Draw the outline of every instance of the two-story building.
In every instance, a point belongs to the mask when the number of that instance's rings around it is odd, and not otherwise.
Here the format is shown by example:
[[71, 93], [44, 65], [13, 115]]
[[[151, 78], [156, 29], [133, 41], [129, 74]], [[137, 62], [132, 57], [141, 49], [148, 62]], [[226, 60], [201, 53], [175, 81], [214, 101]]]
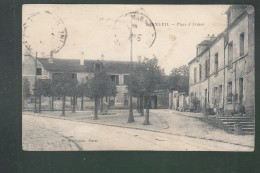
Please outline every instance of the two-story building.
[[255, 45], [254, 40], [255, 36], [254, 31], [254, 9], [252, 6], [242, 5], [232, 5], [227, 11], [227, 28], [220, 34], [217, 37], [211, 36], [197, 45], [197, 55], [189, 63], [190, 72], [189, 85], [189, 94], [191, 99], [195, 97], [197, 98], [202, 109], [211, 108], [219, 108], [225, 111], [232, 110], [235, 104], [234, 103], [243, 105], [247, 116], [253, 116], [255, 108]]
[[[33, 97], [33, 93], [34, 83], [35, 79], [52, 79], [52, 76], [58, 73], [71, 73], [73, 77], [77, 78], [78, 82], [84, 82], [88, 78], [93, 77], [95, 71], [101, 68], [105, 68], [106, 72], [110, 77], [113, 82], [115, 82], [117, 89], [117, 96], [115, 97], [106, 98], [105, 101], [113, 107], [127, 107], [129, 103], [129, 96], [127, 88], [127, 83], [129, 82], [130, 64], [132, 62], [122, 61], [115, 61], [93, 60], [84, 60], [83, 58], [79, 59], [58, 59], [51, 56], [48, 58], [36, 58], [31, 55], [29, 51], [25, 51], [22, 67], [22, 77], [27, 78], [30, 83], [30, 88]], [[87, 101], [91, 102], [90, 98], [83, 98]], [[136, 98], [133, 98], [133, 101], [136, 102]]]

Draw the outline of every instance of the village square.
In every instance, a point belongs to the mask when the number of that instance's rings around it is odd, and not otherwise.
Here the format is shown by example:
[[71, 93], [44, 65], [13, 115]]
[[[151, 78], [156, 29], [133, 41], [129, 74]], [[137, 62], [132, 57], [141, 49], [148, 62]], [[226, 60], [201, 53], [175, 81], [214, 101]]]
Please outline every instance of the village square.
[[[22, 150], [35, 151], [135, 150], [196, 151], [254, 151], [255, 129], [255, 52], [254, 9], [247, 5], [233, 5], [225, 8], [225, 18], [227, 22], [221, 32], [214, 34], [208, 34], [192, 47], [186, 46], [185, 51], [196, 50], [187, 63], [178, 66], [167, 66], [169, 73], [162, 67], [163, 61], [167, 62], [169, 58], [162, 59], [157, 53], [149, 52], [153, 46], [157, 46], [161, 38], [159, 27], [205, 27], [204, 22], [153, 22], [153, 18], [146, 14], [145, 10], [133, 11], [120, 15], [114, 20], [102, 17], [98, 22], [114, 22], [111, 26], [113, 43], [102, 42], [103, 48], [108, 47], [112, 44], [123, 50], [127, 50], [128, 56], [126, 60], [117, 59], [108, 59], [110, 53], [102, 52], [98, 47], [92, 47], [71, 58], [64, 58], [55, 56], [65, 50], [71, 39], [70, 31], [61, 18], [56, 17], [49, 11], [35, 13], [23, 21], [23, 38], [22, 85], [23, 89], [22, 132]], [[49, 30], [43, 25], [43, 33], [33, 27], [39, 22], [43, 22], [51, 16], [53, 23], [49, 22]], [[179, 38], [175, 35], [168, 35], [174, 47]], [[100, 51], [100, 55], [94, 59], [90, 58], [89, 52]], [[148, 51], [150, 56], [141, 56], [142, 51]], [[90, 33], [90, 42], [99, 38], [92, 38]], [[55, 40], [48, 45], [48, 39]], [[146, 50], [140, 46], [146, 45]], [[41, 35], [43, 39], [37, 40]], [[97, 30], [97, 34], [103, 34]], [[71, 43], [71, 51], [74, 43]], [[188, 45], [189, 40], [185, 40]], [[163, 45], [163, 40], [159, 43]]]

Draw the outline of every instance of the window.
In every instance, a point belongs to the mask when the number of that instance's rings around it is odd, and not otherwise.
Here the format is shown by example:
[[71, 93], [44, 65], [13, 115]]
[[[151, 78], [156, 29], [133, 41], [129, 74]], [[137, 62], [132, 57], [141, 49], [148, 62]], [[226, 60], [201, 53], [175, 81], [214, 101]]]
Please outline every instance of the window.
[[230, 103], [232, 102], [232, 82], [228, 82], [227, 89], [227, 102]]
[[205, 65], [205, 78], [208, 78], [210, 73], [210, 65], [209, 67], [210, 63], [209, 65], [209, 60], [206, 60]]
[[115, 104], [115, 97], [109, 97], [109, 106], [114, 106]]
[[216, 53], [215, 56], [215, 74], [219, 73], [218, 72], [218, 53]]
[[124, 100], [128, 100], [128, 93], [124, 93]]
[[222, 95], [222, 85], [220, 85], [219, 88], [219, 105], [221, 103], [223, 98]]
[[201, 82], [202, 76], [202, 65], [200, 63], [199, 68], [199, 79]]
[[228, 67], [231, 68], [232, 68], [233, 60], [233, 42], [230, 42], [228, 45]]
[[117, 85], [119, 85], [119, 76], [117, 75], [110, 75], [111, 81], [115, 83]]
[[197, 81], [197, 68], [194, 68], [194, 83], [198, 82]]
[[239, 102], [242, 103], [243, 99], [243, 78], [239, 78]]
[[95, 65], [95, 69], [96, 71], [100, 71], [101, 67], [101, 64], [100, 63], [96, 63]]
[[42, 75], [42, 68], [37, 68], [36, 73], [36, 75]]
[[207, 90], [207, 89], [204, 90], [205, 94], [204, 92], [205, 96], [205, 108], [208, 101]]
[[71, 74], [72, 79], [77, 79], [77, 74]]
[[124, 106], [127, 106], [128, 104], [128, 93], [124, 93]]
[[213, 91], [214, 97], [213, 103], [215, 107], [216, 106], [218, 105], [218, 87], [214, 87], [214, 93]]
[[123, 80], [124, 85], [128, 85], [130, 81], [130, 75], [124, 75], [124, 82]]
[[241, 33], [240, 36], [240, 56], [243, 56], [244, 54], [244, 33]]

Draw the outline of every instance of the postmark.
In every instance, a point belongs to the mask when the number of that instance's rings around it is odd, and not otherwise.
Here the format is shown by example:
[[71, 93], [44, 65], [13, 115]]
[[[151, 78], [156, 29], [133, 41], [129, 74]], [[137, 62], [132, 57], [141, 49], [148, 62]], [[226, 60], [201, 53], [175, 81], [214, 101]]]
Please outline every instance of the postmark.
[[24, 21], [23, 26], [23, 43], [25, 47], [31, 51], [31, 53], [35, 54], [37, 52], [41, 56], [43, 57], [48, 56], [52, 53], [56, 53], [60, 51], [65, 45], [67, 38], [67, 30], [65, 25], [61, 18], [57, 15], [49, 11], [44, 11], [40, 12], [37, 12], [32, 14]]
[[140, 11], [133, 11], [120, 16], [115, 22], [113, 28], [115, 32], [114, 39], [114, 43], [118, 45], [119, 45], [126, 41], [130, 39], [132, 32], [132, 39], [141, 46], [145, 46], [149, 48], [153, 45], [156, 39], [156, 29], [154, 24], [151, 20], [147, 15]]

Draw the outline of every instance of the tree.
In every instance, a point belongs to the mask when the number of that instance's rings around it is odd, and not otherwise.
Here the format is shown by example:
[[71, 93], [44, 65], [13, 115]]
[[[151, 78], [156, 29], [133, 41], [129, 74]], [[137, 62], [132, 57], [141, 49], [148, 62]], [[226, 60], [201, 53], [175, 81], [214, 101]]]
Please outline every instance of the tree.
[[167, 83], [167, 88], [170, 90], [176, 90], [180, 92], [184, 92], [188, 93], [189, 89], [189, 67], [186, 65], [184, 65], [177, 68], [175, 68], [170, 72], [172, 73], [168, 76]]
[[38, 112], [41, 113], [41, 97], [44, 96], [50, 96], [51, 80], [49, 79], [38, 79], [35, 86], [36, 94], [39, 100], [39, 107]]
[[87, 82], [81, 82], [78, 86], [78, 93], [80, 98], [81, 96], [81, 111], [85, 110], [84, 109], [84, 104], [83, 106], [84, 102], [84, 96], [88, 96], [89, 91], [89, 87]]
[[145, 125], [149, 125], [150, 124], [149, 119], [149, 110], [151, 106], [151, 96], [154, 95], [157, 90], [159, 90], [163, 83], [163, 76], [164, 72], [160, 68], [158, 65], [158, 60], [156, 57], [152, 59], [147, 59], [146, 57], [142, 63], [142, 64], [144, 71], [142, 75], [143, 77], [142, 81], [142, 85], [144, 89], [144, 95], [146, 98], [146, 111], [145, 120], [143, 124]]
[[76, 100], [79, 95], [79, 88], [78, 81], [79, 80], [75, 79], [71, 81], [69, 91], [67, 96], [73, 97], [72, 98], [72, 113], [75, 113], [76, 111]]
[[111, 97], [112, 95], [112, 97], [116, 97], [117, 93], [116, 83], [111, 81], [110, 77], [109, 79], [105, 85], [106, 85], [105, 88], [105, 92], [104, 96], [102, 97], [101, 98], [101, 112], [103, 112], [103, 97]]
[[65, 110], [66, 96], [72, 95], [71, 94], [71, 90], [75, 89], [75, 85], [77, 80], [76, 78], [73, 78], [73, 75], [69, 73], [58, 73], [54, 75], [53, 76], [53, 90], [56, 96], [62, 97], [62, 111], [61, 116], [65, 116]]
[[96, 71], [93, 78], [89, 80], [89, 97], [95, 99], [95, 107], [94, 116], [94, 120], [97, 120], [98, 118], [98, 100], [106, 96], [112, 96], [110, 95], [116, 96], [116, 87], [113, 83], [110, 78], [107, 74], [106, 71], [102, 70], [102, 68], [98, 71]]
[[[163, 86], [164, 72], [158, 65], [158, 60], [155, 56], [153, 59], [150, 59], [146, 58], [141, 62], [137, 65], [133, 71], [133, 81], [132, 93], [136, 96], [141, 96], [141, 98], [145, 98], [145, 105], [146, 111], [144, 125], [148, 125], [150, 124], [149, 119], [149, 110], [151, 106], [151, 96], [155, 95], [157, 90], [158, 90]], [[144, 101], [140, 101], [141, 105]], [[141, 110], [142, 112], [142, 107]]]
[[54, 80], [51, 80], [50, 94], [51, 96], [51, 111], [54, 111], [54, 97], [58, 96], [55, 92], [55, 85]]
[[28, 79], [27, 78], [23, 78], [23, 89], [22, 87], [23, 91], [23, 95], [22, 93], [23, 97], [23, 101], [22, 104], [23, 102], [22, 109], [24, 109], [24, 104], [26, 99], [27, 100], [29, 97], [30, 99], [30, 83]]
[[[144, 105], [144, 88], [142, 86], [142, 79], [143, 77], [139, 74], [142, 74], [144, 70], [145, 71], [144, 67], [140, 61], [137, 65], [136, 63], [135, 65], [131, 71], [132, 82], [132, 86], [130, 89], [129, 83], [130, 85], [129, 81], [127, 84], [128, 86], [128, 90], [132, 93], [133, 97], [137, 97], [139, 101], [139, 105], [138, 103], [137, 106], [139, 110], [141, 116], [144, 116], [144, 109], [143, 111]], [[131, 92], [130, 90], [131, 88]]]

